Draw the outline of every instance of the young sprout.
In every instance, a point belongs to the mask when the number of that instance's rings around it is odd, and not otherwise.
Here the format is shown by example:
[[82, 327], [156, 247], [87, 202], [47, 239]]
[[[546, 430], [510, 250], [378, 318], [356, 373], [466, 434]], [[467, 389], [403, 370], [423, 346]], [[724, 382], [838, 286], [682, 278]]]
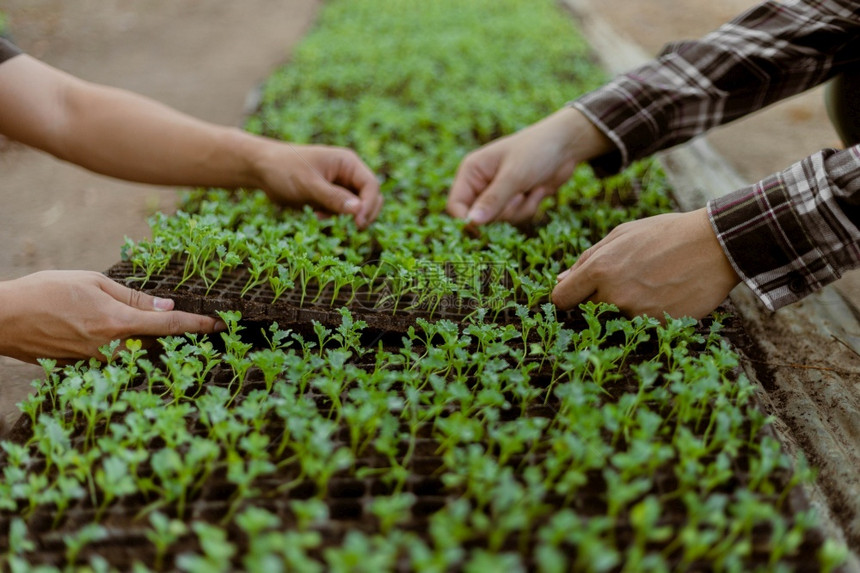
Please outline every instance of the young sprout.
[[248, 539], [249, 547], [242, 561], [246, 571], [276, 571], [283, 570], [283, 560], [279, 555], [283, 550], [281, 544], [283, 540], [282, 536], [271, 530], [281, 529], [281, 521], [278, 516], [258, 507], [249, 507], [236, 516], [236, 523], [245, 533]]
[[228, 247], [223, 244], [219, 244], [216, 248], [217, 259], [214, 264], [215, 269], [211, 278], [204, 272], [203, 280], [206, 285], [206, 294], [208, 295], [212, 288], [221, 278], [224, 272], [234, 269], [241, 264], [242, 258], [236, 252], [228, 251]]
[[268, 330], [271, 335], [271, 339], [266, 333], [266, 329], [261, 329], [261, 333], [269, 345], [271, 350], [286, 350], [292, 343], [291, 339], [292, 329], [281, 329], [277, 322], [272, 322], [269, 327]]
[[268, 282], [274, 296], [273, 302], [278, 300], [284, 293], [294, 288], [295, 284], [291, 277], [290, 271], [283, 265], [279, 264], [275, 266], [275, 271], [269, 274]]
[[102, 526], [94, 523], [90, 523], [79, 529], [74, 533], [67, 534], [62, 537], [66, 548], [65, 555], [67, 567], [73, 568], [77, 565], [78, 557], [83, 549], [90, 544], [105, 539], [108, 535], [108, 531]]
[[0, 553], [0, 565], [5, 561], [10, 562], [15, 558], [20, 558], [36, 549], [36, 544], [29, 538], [27, 525], [21, 518], [15, 517], [10, 521], [7, 540], [8, 548], [4, 553]]
[[377, 497], [371, 502], [370, 509], [371, 513], [378, 519], [380, 526], [380, 530], [383, 535], [388, 535], [396, 525], [408, 520], [411, 516], [411, 509], [417, 498], [411, 493], [401, 493], [390, 496], [381, 496]]
[[150, 512], [149, 521], [153, 528], [146, 531], [146, 537], [155, 547], [156, 553], [154, 566], [157, 571], [163, 570], [164, 566], [164, 558], [171, 547], [182, 537], [187, 533], [188, 529], [183, 521], [169, 518], [164, 514], [158, 511]]
[[319, 498], [311, 498], [306, 500], [291, 500], [289, 503], [290, 508], [297, 521], [299, 531], [305, 531], [313, 527], [321, 525], [327, 521], [329, 517], [329, 509], [327, 504]]
[[115, 455], [111, 455], [104, 460], [101, 467], [95, 470], [94, 479], [96, 484], [103, 494], [102, 502], [96, 513], [95, 520], [98, 521], [110, 504], [117, 498], [133, 494], [137, 491], [136, 483], [129, 471], [128, 462], [122, 457]]
[[250, 290], [260, 285], [264, 282], [264, 275], [268, 275], [272, 261], [263, 255], [259, 253], [252, 252], [246, 262], [245, 270], [249, 273], [249, 277], [246, 283], [240, 293], [240, 297], [244, 297]]
[[176, 564], [179, 569], [191, 573], [225, 573], [233, 569], [231, 561], [236, 552], [236, 546], [228, 541], [226, 531], [219, 527], [195, 520], [190, 526], [197, 535], [202, 551], [202, 555], [183, 553], [177, 557]]

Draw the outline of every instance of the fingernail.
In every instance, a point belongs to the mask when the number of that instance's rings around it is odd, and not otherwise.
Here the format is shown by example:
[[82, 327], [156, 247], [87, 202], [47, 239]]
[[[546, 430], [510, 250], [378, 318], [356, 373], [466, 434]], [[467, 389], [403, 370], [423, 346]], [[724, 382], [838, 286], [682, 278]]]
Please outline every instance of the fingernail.
[[227, 330], [227, 325], [224, 321], [220, 320], [217, 320], [214, 327], [214, 332], [218, 333], [219, 332], [223, 332]]
[[559, 282], [563, 280], [571, 271], [571, 269], [567, 269], [559, 274], [557, 277], [557, 281]]
[[486, 223], [489, 218], [487, 212], [480, 208], [475, 208], [470, 211], [467, 216], [467, 221], [472, 222], [478, 224], [482, 224]]
[[153, 301], [153, 309], [156, 311], [169, 311], [173, 309], [174, 304], [173, 300], [163, 298], [155, 297]]
[[349, 198], [344, 203], [344, 209], [347, 211], [354, 211], [360, 204], [360, 200], [353, 198]]

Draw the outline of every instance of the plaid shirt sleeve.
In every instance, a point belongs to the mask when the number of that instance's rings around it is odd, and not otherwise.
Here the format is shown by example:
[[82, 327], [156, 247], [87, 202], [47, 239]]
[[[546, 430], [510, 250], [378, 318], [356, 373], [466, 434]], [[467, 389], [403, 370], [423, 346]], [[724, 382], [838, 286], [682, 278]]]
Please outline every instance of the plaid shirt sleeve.
[[[764, 2], [699, 40], [668, 44], [659, 57], [569, 104], [582, 112], [615, 143], [617, 150], [592, 162], [599, 171], [614, 172], [635, 160], [686, 141], [697, 135], [821, 83], [845, 69], [860, 67], [860, 3], [856, 0], [789, 0]], [[771, 310], [792, 302], [838, 278], [843, 271], [860, 266], [860, 153], [856, 147], [844, 151], [824, 150], [755, 185], [711, 202], [708, 207], [714, 229], [737, 272]]]
[[708, 211], [715, 232], [736, 271], [743, 280], [769, 308], [773, 310], [794, 302], [840, 277], [843, 271], [860, 267], [860, 144], [842, 151], [826, 150], [813, 155], [758, 183], [709, 202]]

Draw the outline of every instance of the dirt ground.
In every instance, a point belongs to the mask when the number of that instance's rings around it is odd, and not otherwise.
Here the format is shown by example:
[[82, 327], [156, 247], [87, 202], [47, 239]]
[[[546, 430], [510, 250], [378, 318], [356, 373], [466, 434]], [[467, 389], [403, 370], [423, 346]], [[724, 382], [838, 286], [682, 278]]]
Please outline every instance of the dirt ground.
[[[310, 27], [322, 0], [210, 0], [204, 3], [179, 3], [168, 0], [6, 0], [3, 5], [14, 41], [32, 55], [83, 78], [137, 91], [204, 119], [234, 126], [241, 121], [249, 92], [276, 66], [287, 59], [290, 49]], [[137, 238], [147, 235], [146, 217], [156, 210], [171, 210], [176, 190], [124, 183], [91, 174], [7, 141], [0, 152], [0, 198], [4, 204], [0, 212], [0, 280], [12, 279], [41, 269], [55, 268], [105, 270], [119, 259], [119, 249], [125, 236]], [[710, 134], [711, 142], [748, 181], [753, 182], [820, 148], [839, 144], [823, 110], [820, 89]], [[665, 41], [700, 36], [755, 3], [751, 0], [696, 1], [658, 0], [643, 2], [601, 0], [596, 9], [617, 28], [653, 55]], [[39, 375], [40, 368], [0, 357], [0, 422], [16, 417], [14, 404], [26, 395], [30, 381]], [[856, 272], [839, 282], [843, 291], [860, 300], [860, 281]]]

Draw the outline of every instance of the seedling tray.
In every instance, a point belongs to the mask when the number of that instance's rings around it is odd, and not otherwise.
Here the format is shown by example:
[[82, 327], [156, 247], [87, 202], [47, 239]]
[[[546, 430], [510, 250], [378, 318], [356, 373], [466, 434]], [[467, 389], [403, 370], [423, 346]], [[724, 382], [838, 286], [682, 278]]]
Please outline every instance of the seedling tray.
[[[138, 288], [152, 295], [174, 299], [177, 310], [214, 316], [220, 311], [239, 311], [244, 320], [285, 324], [310, 324], [313, 320], [330, 327], [340, 325], [342, 318], [338, 308], [348, 308], [354, 316], [366, 322], [369, 329], [389, 333], [404, 333], [420, 318], [431, 320], [447, 319], [459, 323], [475, 313], [476, 301], [451, 297], [430, 310], [414, 304], [415, 294], [405, 295], [396, 308], [386, 299], [387, 291], [380, 295], [379, 288], [368, 288], [357, 293], [345, 292], [333, 297], [329, 286], [320, 293], [311, 286], [304, 295], [297, 289], [290, 290], [277, 297], [268, 286], [258, 286], [241, 295], [242, 290], [249, 278], [247, 270], [241, 268], [225, 274], [210, 288], [199, 276], [183, 280], [184, 260], [170, 262], [163, 273], [150, 277], [142, 288], [131, 263], [121, 262], [108, 269], [106, 275], [130, 288]], [[501, 325], [519, 323], [514, 308], [490, 309], [487, 318]], [[558, 311], [558, 320], [574, 324], [581, 314], [577, 311]], [[379, 282], [384, 284], [385, 278], [381, 277]], [[527, 301], [516, 301], [524, 305]]]

